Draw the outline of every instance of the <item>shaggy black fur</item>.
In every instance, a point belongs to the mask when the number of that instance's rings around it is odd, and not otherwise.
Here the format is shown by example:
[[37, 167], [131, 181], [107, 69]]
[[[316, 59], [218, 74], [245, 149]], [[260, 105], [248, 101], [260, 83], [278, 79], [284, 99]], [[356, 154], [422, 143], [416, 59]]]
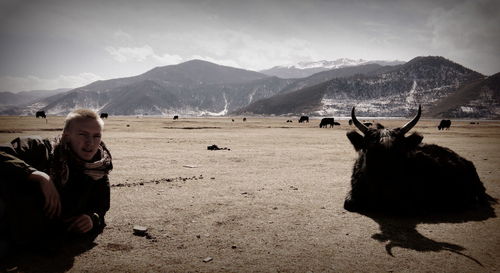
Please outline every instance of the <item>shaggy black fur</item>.
[[359, 153], [359, 157], [354, 164], [351, 182], [351, 190], [347, 196], [344, 205], [345, 210], [361, 212], [366, 211], [383, 211], [424, 213], [439, 211], [459, 211], [470, 208], [487, 206], [496, 201], [487, 194], [472, 162], [468, 161], [451, 150], [441, 146], [420, 143], [424, 137], [416, 132], [406, 137], [400, 128], [388, 129], [378, 123], [376, 128], [369, 127], [364, 136], [354, 131], [347, 133], [348, 138]]

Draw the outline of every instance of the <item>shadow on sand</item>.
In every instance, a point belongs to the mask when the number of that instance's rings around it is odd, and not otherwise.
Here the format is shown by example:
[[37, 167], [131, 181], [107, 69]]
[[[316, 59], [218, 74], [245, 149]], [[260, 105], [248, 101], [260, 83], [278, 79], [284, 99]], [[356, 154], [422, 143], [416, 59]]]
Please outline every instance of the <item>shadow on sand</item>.
[[496, 218], [495, 210], [490, 206], [481, 208], [458, 213], [438, 213], [428, 216], [403, 216], [399, 215], [370, 212], [359, 212], [359, 213], [372, 219], [380, 225], [380, 233], [372, 235], [372, 238], [381, 242], [387, 242], [385, 247], [386, 252], [393, 257], [392, 248], [397, 247], [423, 252], [430, 252], [449, 251], [465, 257], [482, 266], [482, 264], [476, 259], [463, 253], [464, 247], [451, 243], [435, 241], [419, 233], [415, 227], [419, 224], [459, 223], [475, 221], [484, 221], [490, 218]]
[[74, 263], [75, 257], [91, 249], [98, 244], [94, 243], [95, 236], [90, 236], [83, 238], [75, 238], [67, 239], [62, 242], [57, 243], [40, 247], [31, 248], [20, 251], [16, 251], [16, 254], [10, 255], [0, 262], [0, 273], [7, 272], [21, 272], [25, 273], [44, 272], [65, 272], [71, 269]]

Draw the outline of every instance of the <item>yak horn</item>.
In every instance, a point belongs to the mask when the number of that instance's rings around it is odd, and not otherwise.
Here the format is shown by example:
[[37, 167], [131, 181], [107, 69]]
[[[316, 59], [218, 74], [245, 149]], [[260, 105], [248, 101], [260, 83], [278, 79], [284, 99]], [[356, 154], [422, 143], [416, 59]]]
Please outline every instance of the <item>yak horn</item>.
[[421, 115], [421, 105], [419, 105], [418, 112], [416, 116], [409, 122], [402, 127], [400, 132], [404, 133], [403, 134], [403, 135], [405, 134], [413, 128], [417, 123]]
[[369, 129], [365, 125], [358, 121], [358, 120], [355, 115], [355, 107], [353, 107], [352, 110], [351, 114], [351, 118], [354, 124], [365, 136]]

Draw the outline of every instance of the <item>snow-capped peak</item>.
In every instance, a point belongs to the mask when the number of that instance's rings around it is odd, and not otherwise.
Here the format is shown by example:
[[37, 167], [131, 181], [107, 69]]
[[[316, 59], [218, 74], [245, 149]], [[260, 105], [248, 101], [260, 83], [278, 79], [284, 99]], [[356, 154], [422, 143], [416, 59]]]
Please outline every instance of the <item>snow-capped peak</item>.
[[288, 65], [287, 68], [305, 69], [318, 68], [324, 68], [329, 69], [340, 68], [350, 66], [354, 66], [364, 64], [368, 62], [368, 61], [361, 59], [356, 60], [345, 58], [341, 58], [333, 61], [322, 60], [318, 61], [304, 62], [300, 62], [296, 64]]

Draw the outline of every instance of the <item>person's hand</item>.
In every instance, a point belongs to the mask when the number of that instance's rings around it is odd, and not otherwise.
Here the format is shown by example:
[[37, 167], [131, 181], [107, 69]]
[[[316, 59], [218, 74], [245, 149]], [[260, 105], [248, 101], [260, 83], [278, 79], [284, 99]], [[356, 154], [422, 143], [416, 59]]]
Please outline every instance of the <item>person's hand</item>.
[[89, 232], [93, 228], [93, 224], [92, 219], [89, 215], [83, 214], [82, 215], [71, 217], [67, 219], [64, 220], [64, 222], [69, 224], [68, 229], [66, 229], [70, 232], [81, 233], [81, 234]]
[[59, 217], [61, 210], [61, 204], [59, 194], [52, 181], [49, 175], [43, 172], [39, 171], [35, 171], [28, 176], [29, 180], [38, 182], [41, 188], [41, 190], [45, 199], [44, 209], [45, 215], [51, 219], [55, 217]]

